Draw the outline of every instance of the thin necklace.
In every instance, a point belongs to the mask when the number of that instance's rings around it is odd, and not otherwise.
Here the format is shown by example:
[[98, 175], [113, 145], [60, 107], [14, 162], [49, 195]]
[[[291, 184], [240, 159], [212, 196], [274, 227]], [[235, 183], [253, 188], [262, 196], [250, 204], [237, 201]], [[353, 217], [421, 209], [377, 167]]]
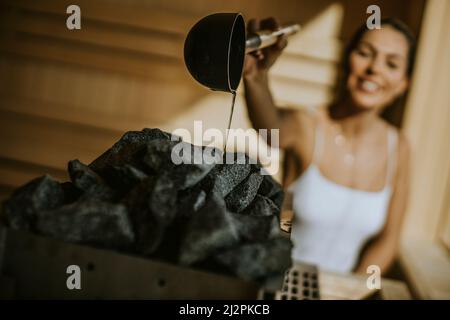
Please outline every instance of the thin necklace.
[[354, 165], [355, 159], [355, 155], [353, 139], [349, 141], [343, 134], [341, 126], [335, 123], [334, 127], [335, 133], [334, 137], [334, 141], [335, 145], [341, 149], [344, 149], [344, 163], [348, 166], [350, 166]]

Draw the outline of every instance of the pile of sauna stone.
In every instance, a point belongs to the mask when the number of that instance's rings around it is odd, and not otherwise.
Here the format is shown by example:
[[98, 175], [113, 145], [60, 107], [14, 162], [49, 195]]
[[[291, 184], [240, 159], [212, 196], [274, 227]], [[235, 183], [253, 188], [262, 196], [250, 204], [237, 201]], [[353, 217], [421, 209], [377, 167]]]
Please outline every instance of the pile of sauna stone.
[[[172, 148], [179, 143], [187, 144], [180, 139], [158, 129], [145, 129], [138, 132], [128, 132], [114, 145], [89, 165], [73, 160], [68, 163], [69, 182], [60, 183], [47, 175], [35, 179], [18, 189], [2, 205], [2, 220], [12, 229], [23, 230], [69, 242], [109, 249], [194, 268], [236, 276], [242, 279], [263, 282], [269, 278], [283, 273], [291, 264], [290, 255], [291, 241], [282, 235], [279, 228], [279, 214], [283, 199], [283, 192], [279, 184], [268, 175], [261, 175], [261, 166], [252, 163], [248, 157], [238, 154], [227, 154], [242, 159], [244, 163], [225, 164], [220, 162], [193, 164], [175, 164], [171, 157]], [[191, 148], [193, 159], [196, 151], [205, 151], [205, 147], [186, 144]], [[213, 148], [212, 153], [220, 151]]]

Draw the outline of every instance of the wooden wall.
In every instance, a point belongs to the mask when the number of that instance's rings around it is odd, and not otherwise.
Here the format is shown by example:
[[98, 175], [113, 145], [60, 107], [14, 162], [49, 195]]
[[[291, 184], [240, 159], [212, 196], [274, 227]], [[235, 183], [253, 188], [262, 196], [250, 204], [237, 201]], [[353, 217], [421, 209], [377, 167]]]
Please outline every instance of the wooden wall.
[[[0, 193], [3, 198], [18, 186], [41, 174], [47, 173], [64, 180], [67, 161], [77, 158], [87, 163], [103, 152], [127, 130], [139, 130], [145, 127], [158, 127], [168, 130], [181, 126], [189, 126], [194, 118], [211, 119], [211, 124], [223, 126], [229, 109], [219, 107], [219, 113], [207, 112], [212, 104], [222, 104], [228, 97], [214, 94], [197, 84], [186, 71], [182, 55], [183, 42], [189, 28], [202, 16], [216, 11], [240, 11], [246, 18], [276, 16], [281, 22], [296, 21], [305, 28], [291, 43], [273, 71], [274, 96], [280, 104], [295, 106], [324, 104], [330, 97], [342, 44], [353, 30], [366, 19], [365, 6], [379, 2], [383, 15], [399, 15], [418, 31], [424, 0], [375, 1], [287, 0], [217, 1], [195, 0], [188, 1], [136, 0], [125, 1], [113, 0], [39, 0], [0, 0]], [[66, 27], [66, 7], [74, 3], [81, 7], [82, 30], [69, 31]], [[236, 122], [236, 126], [248, 126], [248, 120], [240, 98]]]
[[413, 84], [407, 107], [404, 131], [410, 142], [412, 152], [410, 194], [407, 214], [404, 225], [400, 254], [400, 261], [411, 284], [418, 296], [425, 299], [450, 299], [450, 146], [448, 140], [450, 133], [450, 93], [448, 89], [450, 80], [450, 26], [447, 22], [450, 18], [450, 2], [445, 0], [430, 0], [427, 4], [417, 58]]
[[138, 130], [148, 126], [157, 126], [173, 115], [180, 112], [203, 92], [185, 73], [181, 53], [185, 33], [194, 19], [176, 13], [104, 1], [77, 1], [82, 13], [82, 30], [70, 31], [66, 28], [66, 7], [74, 1], [0, 1], [0, 12], [1, 30], [0, 66], [0, 184], [4, 193], [38, 175], [48, 172], [59, 178], [65, 178], [66, 161], [76, 158], [88, 163], [107, 148], [127, 130]]

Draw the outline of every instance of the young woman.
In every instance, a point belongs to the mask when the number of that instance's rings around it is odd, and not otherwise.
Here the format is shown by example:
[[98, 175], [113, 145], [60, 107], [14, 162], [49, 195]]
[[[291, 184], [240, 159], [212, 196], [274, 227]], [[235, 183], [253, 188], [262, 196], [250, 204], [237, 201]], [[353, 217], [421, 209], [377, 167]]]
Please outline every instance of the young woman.
[[[394, 19], [382, 20], [382, 29], [369, 30], [363, 25], [355, 34], [344, 54], [341, 91], [333, 103], [325, 108], [295, 111], [276, 108], [268, 86], [268, 71], [287, 44], [286, 38], [280, 38], [276, 45], [246, 57], [243, 76], [246, 102], [250, 118], [255, 129], [280, 129], [279, 145], [285, 152], [284, 175], [284, 186], [292, 193], [294, 217], [291, 236], [294, 246], [291, 257], [295, 260], [311, 263], [329, 271], [366, 273], [368, 265], [377, 265], [384, 274], [395, 259], [407, 199], [409, 175], [408, 171], [409, 147], [404, 135], [396, 128], [381, 118], [380, 114], [406, 93], [409, 86], [415, 49], [415, 38], [405, 25]], [[279, 26], [273, 17], [260, 22], [253, 20], [249, 22], [249, 32], [261, 29], [275, 29]]]

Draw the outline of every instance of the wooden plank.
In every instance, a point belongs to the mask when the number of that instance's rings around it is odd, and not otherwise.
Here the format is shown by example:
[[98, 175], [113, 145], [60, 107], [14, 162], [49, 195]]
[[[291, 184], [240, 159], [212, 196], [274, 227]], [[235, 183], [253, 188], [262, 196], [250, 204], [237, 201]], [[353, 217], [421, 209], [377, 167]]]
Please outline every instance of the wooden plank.
[[[43, 175], [47, 174], [47, 170], [43, 169], [42, 171], [32, 171], [27, 168], [23, 167], [19, 169], [8, 167], [3, 166], [3, 164], [0, 164], [0, 185], [5, 188], [11, 189], [12, 190], [18, 187], [22, 186], [27, 183], [33, 179]], [[65, 181], [67, 178], [62, 174], [58, 176], [58, 179], [63, 176]]]
[[33, 163], [29, 162], [19, 161], [2, 157], [0, 160], [0, 184], [5, 188], [9, 188], [14, 189], [25, 184], [35, 178], [43, 175], [48, 174], [54, 178], [60, 181], [68, 181], [68, 176], [66, 170], [52, 168], [47, 166], [37, 165]]
[[412, 298], [407, 286], [404, 282], [387, 279], [382, 279], [381, 284], [381, 288], [380, 292], [382, 300], [411, 300]]
[[[126, 95], [132, 93], [125, 87], [121, 95], [113, 93], [114, 87], [105, 87], [109, 90], [103, 93], [107, 96], [97, 99], [93, 96], [88, 94], [90, 90], [84, 95], [80, 97], [78, 101], [73, 101], [75, 94], [68, 94], [63, 102], [54, 102], [43, 97], [28, 97], [17, 92], [8, 92], [0, 90], [0, 110], [19, 113], [30, 116], [35, 116], [94, 127], [107, 129], [116, 132], [124, 132], [130, 130], [140, 130], [146, 127], [152, 127], [159, 126], [173, 118], [176, 114], [189, 111], [189, 104], [196, 95], [197, 90], [190, 90], [189, 86], [150, 85], [146, 91], [140, 91], [138, 87], [134, 92], [136, 99], [126, 99]], [[119, 101], [110, 101], [107, 95], [118, 97]], [[178, 92], [175, 97], [172, 92]]]
[[[173, 10], [162, 9], [158, 7], [130, 4], [100, 0], [92, 1], [83, 0], [76, 3], [82, 8], [83, 21], [89, 24], [89, 20], [156, 31], [180, 36], [184, 39], [190, 29], [197, 21], [200, 17], [181, 13]], [[304, 35], [300, 34], [290, 38], [288, 47], [285, 49], [285, 53], [296, 56], [304, 56], [325, 61], [338, 62], [343, 47], [341, 39], [329, 37], [313, 37], [308, 34]], [[31, 0], [20, 0], [18, 1], [8, 0], [3, 1], [10, 6], [43, 13], [49, 13], [66, 17], [65, 9], [71, 2], [67, 0], [60, 1], [56, 4], [53, 0], [42, 0], [37, 3]]]
[[[8, 96], [0, 95], [0, 110], [22, 114], [26, 116], [35, 116], [49, 119], [56, 120], [82, 125], [87, 125], [95, 128], [112, 130], [116, 132], [124, 132], [132, 129], [139, 130], [148, 127], [156, 126], [158, 122], [163, 122], [164, 115], [154, 116], [150, 112], [143, 114], [139, 117], [137, 109], [134, 117], [125, 116], [126, 112], [122, 115], [118, 112], [108, 112], [108, 110], [103, 111], [101, 106], [96, 110], [81, 110], [75, 106], [68, 104], [62, 104], [54, 103], [14, 96]], [[157, 105], [151, 105], [148, 110], [159, 108]], [[164, 105], [163, 102], [158, 105]]]
[[270, 84], [274, 98], [277, 104], [288, 105], [295, 107], [315, 106], [324, 105], [331, 101], [333, 92], [331, 88], [309, 83], [303, 83], [299, 81], [278, 77], [272, 79]]
[[400, 251], [400, 260], [402, 267], [405, 271], [408, 281], [417, 296], [422, 299], [450, 299], [450, 260], [446, 248], [439, 243], [429, 242], [422, 240], [409, 240], [407, 241], [402, 241]]
[[81, 125], [18, 114], [12, 112], [0, 111], [0, 157], [26, 162], [30, 162], [37, 165], [58, 169], [64, 171], [69, 160], [78, 159], [85, 163], [89, 163], [100, 155], [116, 141], [122, 134]]
[[[114, 1], [98, 0], [94, 1], [90, 0], [79, 0], [75, 3], [81, 8], [82, 21], [88, 19], [150, 30], [166, 32], [170, 32], [175, 34], [184, 35], [196, 21], [196, 18], [187, 15], [160, 9], [150, 6], [131, 4], [124, 2]], [[67, 17], [66, 8], [70, 5], [75, 4], [70, 0], [61, 0], [57, 1], [47, 0], [41, 0], [37, 1], [31, 0], [3, 0], [2, 3], [15, 8], [20, 8], [38, 12], [51, 13]]]
[[343, 44], [341, 39], [328, 37], [322, 38], [303, 37], [300, 35], [289, 38], [289, 43], [284, 52], [288, 54], [304, 56], [323, 61], [328, 62], [333, 62], [338, 63], [343, 49]]
[[112, 49], [119, 49], [132, 52], [134, 51], [149, 54], [159, 55], [169, 57], [181, 61], [183, 58], [183, 51], [184, 39], [182, 36], [168, 32], [157, 32], [150, 30], [143, 30], [100, 23], [90, 20], [84, 21], [82, 30], [70, 31], [67, 29], [63, 19], [59, 16], [33, 12], [12, 12], [4, 11], [0, 16], [4, 29], [29, 34], [89, 44], [99, 46], [103, 46]]
[[391, 279], [381, 278], [381, 290], [367, 288], [366, 277], [354, 274], [341, 274], [321, 271], [319, 279], [320, 281], [321, 299], [326, 300], [349, 300], [359, 300], [368, 299], [375, 294], [379, 292], [382, 299], [389, 300], [410, 300], [412, 297], [405, 283]]
[[271, 74], [275, 77], [281, 77], [293, 80], [297, 80], [314, 84], [331, 87], [335, 86], [337, 65], [335, 63], [312, 59], [304, 56], [282, 55], [271, 70]]
[[[188, 79], [184, 82], [178, 81], [169, 84], [153, 81], [138, 81], [133, 78], [122, 77], [115, 75], [87, 72], [73, 68], [67, 68], [50, 64], [39, 64], [21, 59], [0, 60], [0, 65], [4, 71], [0, 76], [0, 108], [24, 113], [120, 130], [125, 130], [164, 123], [176, 114], [184, 113], [192, 106], [192, 102], [209, 92], [206, 88], [200, 87], [193, 79]], [[327, 91], [326, 87], [306, 83], [296, 80], [285, 79], [273, 76], [276, 88], [280, 88], [282, 94], [287, 91], [292, 95], [292, 100], [287, 100], [292, 104], [313, 104]], [[156, 101], [165, 108], [159, 108], [153, 103]], [[289, 96], [284, 95], [280, 99], [286, 101]]]
[[450, 94], [448, 87], [450, 80], [450, 40], [449, 36], [450, 28], [448, 21], [450, 17], [450, 1], [428, 1], [426, 7], [417, 56], [412, 85], [405, 110], [404, 132], [411, 146], [413, 160], [410, 171], [414, 173], [411, 177], [410, 195], [405, 223], [404, 232], [413, 239], [420, 238], [426, 241], [434, 241], [439, 237], [440, 225], [445, 204], [445, 200], [448, 196], [446, 188], [450, 174], [450, 150], [448, 146], [450, 110], [449, 106]]
[[0, 52], [60, 62], [68, 63], [105, 70], [140, 76], [147, 78], [169, 81], [176, 81], [184, 78], [185, 79], [189, 76], [183, 64], [176, 60], [169, 58], [164, 58], [153, 55], [132, 53], [133, 52], [116, 50], [112, 51], [105, 48], [93, 45], [81, 44], [76, 44], [67, 41], [37, 36], [31, 36], [23, 35], [11, 38], [2, 33], [0, 40], [4, 43], [0, 48]]
[[352, 274], [341, 274], [321, 271], [319, 276], [321, 299], [326, 300], [344, 299], [347, 300], [359, 300], [366, 299], [377, 291], [374, 289], [369, 289], [366, 284], [366, 278], [364, 277]]
[[440, 232], [439, 230], [440, 235], [440, 239], [449, 252], [450, 252], [450, 169], [449, 172], [447, 179], [446, 198], [444, 201], [446, 202], [442, 210], [441, 215]]
[[[132, 30], [127, 30], [107, 27], [93, 23], [87, 22], [85, 28], [76, 32], [68, 32], [65, 26], [61, 24], [59, 20], [51, 17], [31, 15], [26, 15], [24, 18], [11, 21], [6, 26], [23, 33], [71, 41], [116, 49], [133, 52], [134, 51], [152, 55], [159, 55], [169, 57], [177, 60], [183, 63], [183, 51], [184, 39], [180, 37], [162, 33], [136, 32]], [[271, 71], [273, 75], [302, 80], [324, 85], [333, 86], [336, 78], [336, 63], [332, 61], [327, 61], [300, 54], [287, 54], [282, 56]]]

